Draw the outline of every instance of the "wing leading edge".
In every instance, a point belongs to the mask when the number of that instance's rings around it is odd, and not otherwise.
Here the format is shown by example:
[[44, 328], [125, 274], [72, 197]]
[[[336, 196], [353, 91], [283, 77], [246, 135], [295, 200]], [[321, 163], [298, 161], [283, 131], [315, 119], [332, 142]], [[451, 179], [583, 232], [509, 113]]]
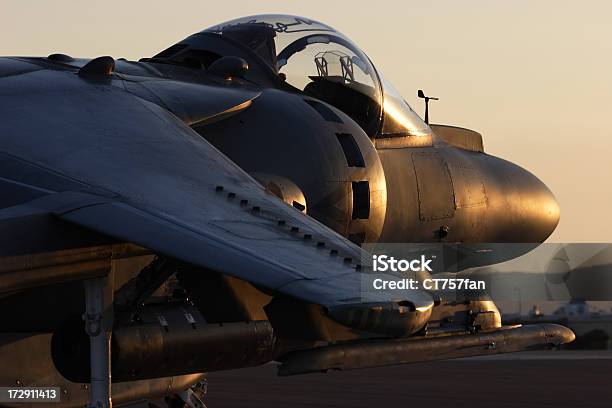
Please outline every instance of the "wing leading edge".
[[333, 310], [362, 305], [383, 304], [396, 305], [400, 301], [408, 301], [417, 309], [429, 309], [434, 305], [430, 295], [422, 292], [361, 291], [362, 275], [368, 271], [355, 268], [363, 256], [360, 248], [321, 224], [295, 210], [264, 190], [257, 182], [171, 113], [157, 105], [126, 92], [118, 79], [94, 81], [81, 78], [73, 72], [40, 70], [0, 79], [0, 152], [72, 181], [77, 186], [68, 191], [55, 191], [27, 203], [27, 207], [51, 212], [66, 220], [123, 240], [130, 241], [167, 255], [239, 278]]

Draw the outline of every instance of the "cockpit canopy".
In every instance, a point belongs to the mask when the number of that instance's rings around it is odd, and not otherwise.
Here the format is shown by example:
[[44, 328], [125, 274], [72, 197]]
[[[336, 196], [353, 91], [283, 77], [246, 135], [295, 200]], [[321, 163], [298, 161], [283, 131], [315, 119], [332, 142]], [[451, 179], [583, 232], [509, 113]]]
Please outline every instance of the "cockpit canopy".
[[[287, 15], [259, 15], [237, 19], [211, 27], [185, 40], [189, 46], [179, 51], [176, 56], [185, 53], [208, 52], [207, 45], [220, 37], [240, 49], [248, 49], [251, 55], [246, 59], [250, 66], [256, 69], [265, 70], [282, 79], [297, 91], [326, 102], [343, 111], [357, 122], [370, 137], [420, 136], [431, 133], [430, 129], [410, 107], [401, 96], [376, 70], [368, 57], [349, 39], [331, 27], [310, 19]], [[207, 62], [203, 60], [202, 65], [206, 68]], [[155, 56], [167, 53], [169, 49]], [[208, 55], [208, 60], [215, 58]]]

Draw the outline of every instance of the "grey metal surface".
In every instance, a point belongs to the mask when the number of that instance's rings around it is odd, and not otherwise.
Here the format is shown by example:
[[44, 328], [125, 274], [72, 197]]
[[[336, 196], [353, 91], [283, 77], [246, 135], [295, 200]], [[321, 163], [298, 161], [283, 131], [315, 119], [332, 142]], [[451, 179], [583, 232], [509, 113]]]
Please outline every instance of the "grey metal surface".
[[278, 370], [281, 376], [323, 372], [329, 370], [345, 370], [455, 358], [470, 356], [486, 355], [522, 351], [548, 347], [555, 347], [573, 341], [575, 337], [574, 333], [566, 327], [554, 324], [540, 324], [494, 330], [473, 335], [466, 334], [423, 338], [378, 341], [341, 345], [335, 345], [291, 353], [285, 356]]
[[[169, 112], [152, 103], [134, 96], [115, 86], [112, 79], [90, 80], [81, 78], [71, 71], [48, 70], [0, 78], [1, 132], [0, 152], [32, 165], [40, 171], [40, 178], [50, 173], [83, 185], [82, 192], [69, 191], [49, 194], [28, 203], [26, 207], [54, 213], [64, 219], [120, 239], [128, 240], [168, 255], [270, 288], [279, 290], [298, 298], [327, 306], [365, 301], [388, 302], [396, 298], [397, 294], [372, 294], [372, 298], [360, 299], [359, 271], [355, 270], [355, 262], [362, 257], [360, 249], [349, 241], [279, 200]], [[419, 306], [429, 306], [432, 302], [428, 295], [418, 293], [411, 301]], [[303, 286], [297, 282], [308, 282], [316, 279], [321, 284]], [[324, 250], [315, 245], [320, 241], [328, 243]], [[339, 255], [330, 254], [333, 248]]]

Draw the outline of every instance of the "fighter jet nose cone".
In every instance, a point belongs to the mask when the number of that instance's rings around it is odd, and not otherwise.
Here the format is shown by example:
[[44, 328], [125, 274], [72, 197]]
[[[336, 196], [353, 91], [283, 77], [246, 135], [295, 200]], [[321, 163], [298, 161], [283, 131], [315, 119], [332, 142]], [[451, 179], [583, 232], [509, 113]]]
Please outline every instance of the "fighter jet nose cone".
[[566, 344], [570, 343], [574, 341], [576, 337], [572, 330], [564, 326], [556, 324], [542, 324], [543, 328], [545, 332], [546, 339], [546, 343], [553, 346], [558, 346], [562, 344]]
[[545, 241], [555, 230], [560, 220], [560, 209], [557, 200], [552, 192], [543, 182], [530, 172], [509, 162], [505, 162], [501, 167], [504, 175], [500, 180], [500, 189], [497, 195], [491, 193], [489, 202], [491, 206], [497, 210], [501, 220], [498, 231], [500, 239], [506, 242], [527, 242], [536, 243]]
[[534, 232], [538, 237], [538, 242], [547, 239], [555, 230], [558, 225], [560, 218], [560, 208], [557, 199], [548, 187], [541, 181], [530, 173], [530, 188], [522, 195], [521, 202], [525, 216], [525, 221], [531, 225]]

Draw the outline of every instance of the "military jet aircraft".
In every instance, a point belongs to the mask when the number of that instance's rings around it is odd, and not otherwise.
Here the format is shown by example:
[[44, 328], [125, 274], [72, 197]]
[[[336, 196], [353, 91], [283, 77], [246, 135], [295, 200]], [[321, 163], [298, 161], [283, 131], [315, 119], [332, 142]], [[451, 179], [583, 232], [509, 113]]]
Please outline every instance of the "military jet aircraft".
[[[559, 220], [558, 204], [549, 189], [528, 171], [484, 152], [481, 134], [467, 129], [423, 122], [354, 42], [327, 25], [300, 16], [266, 15], [238, 19], [199, 32], [149, 58], [136, 62], [104, 56], [86, 60], [58, 53], [43, 57], [8, 57], [0, 59], [0, 353], [0, 385], [25, 388], [40, 386], [58, 387], [60, 405], [106, 407], [162, 398], [171, 406], [199, 406], [206, 372], [278, 362], [281, 375], [359, 368], [556, 346], [573, 340], [573, 332], [559, 325], [504, 327], [494, 303], [486, 300], [449, 301], [432, 291], [361, 291], [363, 279], [374, 273], [360, 244], [386, 242], [456, 244], [473, 255], [465, 267], [491, 263], [491, 257], [480, 257], [488, 243], [528, 243], [526, 251], [548, 238]], [[501, 254], [497, 261], [519, 254]], [[375, 275], [397, 277], [393, 272]]]

